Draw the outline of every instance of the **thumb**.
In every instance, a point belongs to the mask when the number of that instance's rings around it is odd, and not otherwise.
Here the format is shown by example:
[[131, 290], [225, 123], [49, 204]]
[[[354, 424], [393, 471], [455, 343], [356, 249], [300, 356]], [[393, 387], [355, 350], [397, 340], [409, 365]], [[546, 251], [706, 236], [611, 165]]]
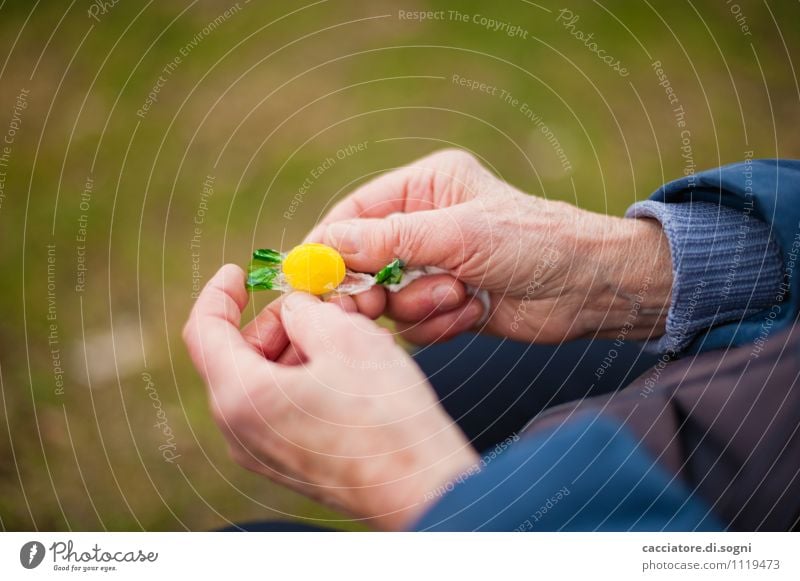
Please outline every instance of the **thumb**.
[[322, 302], [319, 298], [303, 292], [292, 292], [284, 297], [282, 304], [281, 318], [286, 332], [292, 344], [306, 357], [311, 360], [342, 354], [356, 354], [360, 351], [368, 350], [376, 344], [377, 337], [386, 334], [377, 325], [364, 316], [348, 313], [335, 303]]
[[395, 258], [399, 258], [410, 266], [433, 266], [449, 270], [463, 263], [468, 254], [468, 246], [473, 246], [475, 236], [464, 227], [465, 221], [457, 208], [447, 208], [434, 210], [390, 215], [386, 218], [358, 219], [333, 223], [327, 226], [323, 236], [326, 243], [339, 251], [351, 269], [364, 272], [376, 272]]

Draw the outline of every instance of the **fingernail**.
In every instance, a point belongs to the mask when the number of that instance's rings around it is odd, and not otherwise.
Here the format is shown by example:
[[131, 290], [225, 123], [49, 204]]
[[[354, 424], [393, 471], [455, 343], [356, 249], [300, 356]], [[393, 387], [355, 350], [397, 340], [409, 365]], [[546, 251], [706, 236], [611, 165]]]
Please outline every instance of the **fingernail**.
[[458, 305], [460, 301], [460, 294], [449, 284], [435, 286], [431, 292], [432, 299], [436, 308], [445, 309], [452, 308]]
[[361, 244], [361, 227], [355, 222], [340, 222], [329, 225], [325, 234], [327, 243], [336, 248], [343, 253], [352, 254], [357, 253]]

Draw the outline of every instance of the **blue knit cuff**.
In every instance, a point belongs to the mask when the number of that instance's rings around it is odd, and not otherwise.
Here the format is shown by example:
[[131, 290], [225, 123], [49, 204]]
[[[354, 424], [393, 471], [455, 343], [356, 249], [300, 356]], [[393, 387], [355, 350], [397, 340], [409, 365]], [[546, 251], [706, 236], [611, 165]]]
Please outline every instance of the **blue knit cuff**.
[[664, 203], [649, 200], [633, 204], [626, 213], [626, 217], [655, 219], [660, 222], [668, 239], [672, 257], [673, 277], [672, 300], [667, 318], [665, 334], [658, 340], [647, 343], [648, 350], [675, 355], [690, 345], [698, 334], [716, 325], [746, 317], [763, 310], [776, 301], [783, 273], [783, 264], [779, 248], [770, 235], [770, 226], [752, 216], [748, 210], [738, 210], [706, 202]]

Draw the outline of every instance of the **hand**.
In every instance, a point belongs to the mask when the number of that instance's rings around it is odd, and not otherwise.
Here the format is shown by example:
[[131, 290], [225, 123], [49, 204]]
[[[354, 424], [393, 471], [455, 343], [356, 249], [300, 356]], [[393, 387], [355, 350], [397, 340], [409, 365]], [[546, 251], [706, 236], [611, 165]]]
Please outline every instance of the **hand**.
[[[361, 187], [334, 207], [308, 238], [337, 247], [352, 270], [374, 272], [397, 256], [411, 266], [436, 266], [450, 274], [427, 276], [414, 282], [401, 292], [389, 294], [387, 311], [398, 323], [398, 331], [415, 343], [428, 343], [446, 339], [474, 327], [484, 313], [481, 303], [465, 293], [465, 284], [490, 291], [491, 305], [483, 331], [530, 342], [555, 342], [593, 335], [614, 337], [624, 325], [629, 339], [663, 335], [672, 284], [671, 256], [666, 239], [658, 222], [617, 218], [585, 211], [564, 202], [552, 201], [527, 195], [496, 178], [465, 152], [449, 149], [383, 175]], [[374, 316], [383, 299], [376, 290], [359, 301], [359, 308]]]
[[267, 306], [246, 328], [239, 330], [240, 315], [248, 300], [242, 269], [227, 264], [209, 281], [197, 300], [183, 333], [193, 362], [207, 384], [213, 416], [227, 438], [231, 454], [241, 465], [323, 502], [369, 520], [382, 529], [404, 529], [423, 513], [430, 492], [478, 460], [463, 434], [443, 410], [427, 380], [403, 349], [396, 345], [390, 334], [362, 315], [354, 314], [304, 293], [292, 293]]

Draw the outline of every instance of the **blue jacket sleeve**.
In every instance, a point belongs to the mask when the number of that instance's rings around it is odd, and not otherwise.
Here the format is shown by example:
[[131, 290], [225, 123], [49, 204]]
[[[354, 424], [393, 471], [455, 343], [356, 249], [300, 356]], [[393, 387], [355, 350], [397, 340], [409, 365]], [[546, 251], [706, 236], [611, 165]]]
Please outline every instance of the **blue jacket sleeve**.
[[696, 201], [709, 202], [740, 210], [743, 221], [753, 217], [759, 219], [769, 225], [771, 235], [781, 250], [783, 266], [783, 277], [770, 307], [739, 320], [716, 326], [697, 336], [686, 351], [693, 352], [752, 343], [762, 343], [774, 332], [787, 326], [796, 319], [800, 294], [800, 279], [794, 271], [800, 246], [800, 160], [756, 160], [748, 159], [742, 162], [728, 165], [681, 178], [665, 185], [651, 196], [651, 200], [669, 203]]
[[597, 414], [585, 414], [582, 418], [527, 436], [508, 448], [480, 472], [453, 488], [416, 523], [415, 529], [427, 531], [702, 531], [722, 530], [721, 525], [705, 503], [669, 474], [639, 446], [637, 440], [623, 427]]
[[626, 211], [626, 217], [657, 219], [668, 239], [672, 260], [673, 280], [672, 295], [664, 335], [659, 339], [646, 342], [644, 346], [646, 350], [677, 356], [694, 342], [698, 335], [713, 327], [742, 319], [768, 309], [775, 303], [784, 270], [780, 250], [770, 236], [771, 227], [756, 217], [748, 217], [741, 211], [716, 204], [699, 201], [688, 203], [666, 203], [647, 200], [635, 204]]

